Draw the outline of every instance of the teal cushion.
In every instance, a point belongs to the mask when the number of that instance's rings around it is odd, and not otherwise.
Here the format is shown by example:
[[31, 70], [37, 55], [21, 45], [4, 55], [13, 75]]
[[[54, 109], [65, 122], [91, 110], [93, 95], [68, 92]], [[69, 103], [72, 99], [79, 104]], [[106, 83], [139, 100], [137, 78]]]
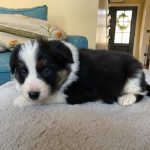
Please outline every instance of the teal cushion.
[[3, 14], [20, 14], [31, 17], [40, 19], [45, 20], [47, 20], [47, 15], [48, 9], [46, 5], [42, 5], [44, 6], [40, 6], [31, 8], [15, 9], [7, 8], [0, 7], [0, 13]]
[[11, 53], [12, 52], [2, 52], [4, 53], [0, 53], [0, 85], [6, 82], [11, 80], [11, 76], [10, 72], [9, 61]]
[[72, 35], [68, 35], [66, 41], [72, 44], [78, 48], [88, 48], [88, 41], [86, 37], [82, 36]]

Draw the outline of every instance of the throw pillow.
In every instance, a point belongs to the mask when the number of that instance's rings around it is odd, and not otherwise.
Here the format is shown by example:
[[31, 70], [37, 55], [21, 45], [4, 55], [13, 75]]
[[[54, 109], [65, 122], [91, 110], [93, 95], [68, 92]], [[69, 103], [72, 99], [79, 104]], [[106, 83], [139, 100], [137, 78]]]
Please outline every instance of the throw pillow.
[[43, 20], [47, 20], [47, 17], [48, 7], [45, 5], [41, 6], [39, 6], [31, 8], [24, 8], [18, 9], [6, 8], [0, 7], [0, 14], [20, 14], [34, 18], [42, 19]]
[[49, 22], [47, 21], [42, 20], [28, 17], [23, 15], [13, 14], [0, 14], [0, 30], [1, 32], [5, 32], [16, 35], [28, 38], [36, 38], [40, 36], [47, 39], [58, 39], [63, 40], [61, 39], [66, 39], [66, 36], [64, 32], [59, 28], [53, 25], [49, 24]]

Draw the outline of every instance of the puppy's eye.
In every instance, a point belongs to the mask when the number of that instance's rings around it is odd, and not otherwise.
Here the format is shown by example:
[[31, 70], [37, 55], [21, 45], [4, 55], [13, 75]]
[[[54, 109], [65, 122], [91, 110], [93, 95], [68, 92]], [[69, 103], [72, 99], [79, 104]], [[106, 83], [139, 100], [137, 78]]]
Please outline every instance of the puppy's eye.
[[42, 72], [41, 72], [43, 76], [47, 76], [46, 77], [51, 75], [52, 73], [52, 72], [51, 68], [43, 68]]
[[27, 70], [23, 69], [19, 69], [18, 73], [23, 76], [25, 77], [27, 74]]

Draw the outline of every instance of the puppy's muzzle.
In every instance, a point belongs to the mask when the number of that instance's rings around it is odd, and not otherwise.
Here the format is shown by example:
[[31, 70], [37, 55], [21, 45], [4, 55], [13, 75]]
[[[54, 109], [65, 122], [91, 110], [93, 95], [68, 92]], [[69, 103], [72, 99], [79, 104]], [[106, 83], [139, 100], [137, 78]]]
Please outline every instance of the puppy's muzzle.
[[29, 97], [33, 100], [37, 100], [39, 98], [40, 92], [36, 91], [31, 91], [28, 93]]

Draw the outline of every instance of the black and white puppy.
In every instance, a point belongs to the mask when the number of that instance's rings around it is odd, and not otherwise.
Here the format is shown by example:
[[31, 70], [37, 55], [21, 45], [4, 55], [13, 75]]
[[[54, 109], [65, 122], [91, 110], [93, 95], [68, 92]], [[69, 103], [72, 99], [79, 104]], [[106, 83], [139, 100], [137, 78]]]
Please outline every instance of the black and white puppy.
[[16, 46], [11, 56], [10, 63], [11, 71], [14, 75], [20, 86], [21, 87], [22, 95], [16, 98], [13, 105], [22, 106], [30, 104], [45, 103], [59, 103], [80, 104], [86, 102], [95, 101], [100, 99], [106, 103], [112, 104], [115, 101], [124, 106], [133, 104], [137, 101], [141, 100], [143, 96], [147, 94], [147, 89], [148, 87], [145, 81], [144, 74], [142, 70], [142, 65], [138, 61], [128, 54], [122, 53], [103, 50], [99, 50], [95, 51], [87, 49], [77, 49], [72, 45], [68, 43], [54, 40], [50, 41], [42, 40], [32, 40], [20, 45]]

